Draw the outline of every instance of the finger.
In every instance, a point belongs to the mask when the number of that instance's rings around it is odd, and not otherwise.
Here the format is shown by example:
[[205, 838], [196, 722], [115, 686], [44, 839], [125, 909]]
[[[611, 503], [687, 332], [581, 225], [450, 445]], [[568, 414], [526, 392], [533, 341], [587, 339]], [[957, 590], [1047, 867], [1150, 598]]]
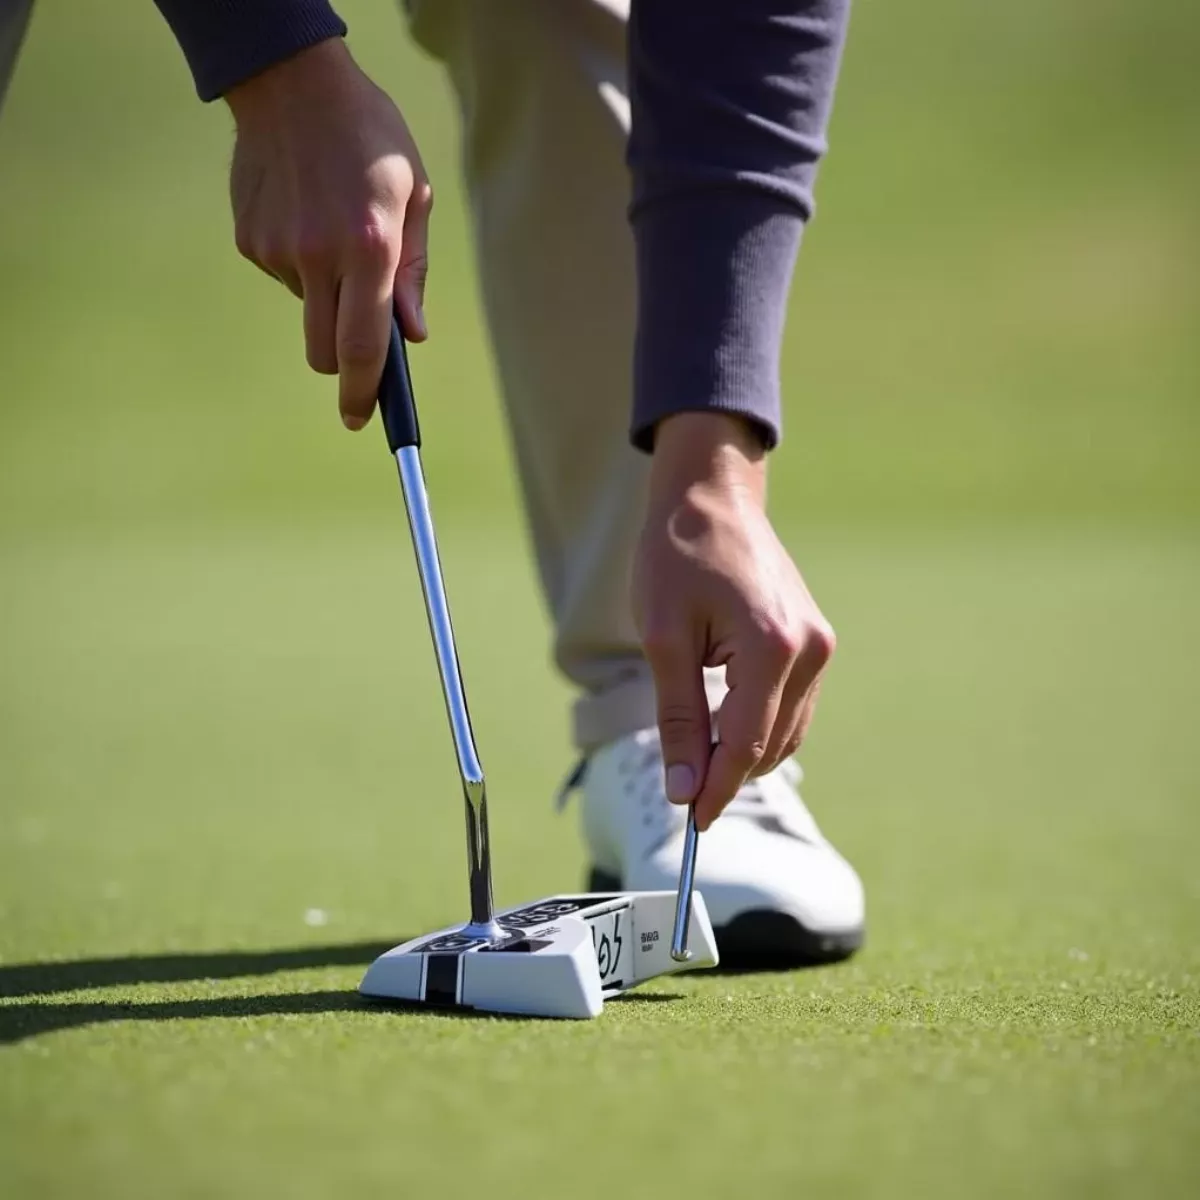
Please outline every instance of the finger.
[[787, 747], [800, 722], [811, 682], [809, 675], [797, 665], [793, 666], [782, 689], [779, 708], [762, 757], [749, 773], [751, 777], [763, 776], [776, 768], [791, 752]]
[[645, 638], [643, 649], [654, 677], [657, 701], [657, 720], [663, 754], [665, 787], [668, 799], [675, 803], [688, 803], [694, 799], [705, 781], [710, 751], [710, 714], [699, 653], [685, 634]]
[[415, 187], [406, 210], [400, 261], [395, 280], [395, 297], [401, 320], [402, 329], [407, 339], [414, 342], [424, 341], [428, 334], [423, 308], [428, 266], [428, 229], [433, 200], [432, 190], [427, 182]]
[[793, 737], [794, 744], [787, 756], [795, 753], [803, 743], [808, 733], [814, 715], [823, 677], [817, 677], [804, 700]]
[[764, 775], [778, 766], [781, 761], [795, 753], [807, 729], [823, 674], [834, 652], [836, 641], [832, 629], [823, 623], [811, 625], [806, 632], [802, 645], [790, 669], [775, 727], [763, 757], [752, 773], [756, 776]]
[[303, 294], [304, 308], [303, 320], [307, 362], [313, 371], [326, 375], [338, 375], [338, 360], [336, 340], [337, 298], [336, 284], [331, 277], [317, 278], [309, 277], [305, 283]]
[[820, 685], [819, 678], [804, 698], [799, 712], [795, 721], [783, 742], [777, 765], [797, 754], [804, 742], [813, 714]]
[[704, 784], [695, 802], [697, 825], [701, 831], [708, 829], [744, 784], [764, 755], [776, 723], [785, 681], [785, 671], [761, 658], [744, 678], [732, 683], [717, 715], [718, 741], [712, 752]]
[[385, 228], [374, 228], [364, 233], [349, 269], [342, 279], [338, 294], [335, 338], [339, 384], [339, 407], [343, 422], [349, 430], [363, 428], [373, 412], [390, 336], [394, 310], [393, 287], [399, 253], [399, 242]]

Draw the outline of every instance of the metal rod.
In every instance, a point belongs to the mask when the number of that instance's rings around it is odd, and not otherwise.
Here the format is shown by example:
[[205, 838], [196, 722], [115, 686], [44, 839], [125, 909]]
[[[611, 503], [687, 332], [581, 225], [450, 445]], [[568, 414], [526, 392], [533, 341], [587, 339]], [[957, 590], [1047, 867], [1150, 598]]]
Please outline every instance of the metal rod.
[[464, 932], [498, 942], [506, 936], [494, 916], [485, 780], [476, 749], [460, 668], [418, 447], [402, 446], [395, 453], [407, 514], [462, 785], [466, 816], [471, 922]]
[[688, 962], [693, 956], [688, 947], [688, 943], [698, 839], [694, 805], [689, 807], [681, 864], [681, 868], [670, 955], [675, 962]]

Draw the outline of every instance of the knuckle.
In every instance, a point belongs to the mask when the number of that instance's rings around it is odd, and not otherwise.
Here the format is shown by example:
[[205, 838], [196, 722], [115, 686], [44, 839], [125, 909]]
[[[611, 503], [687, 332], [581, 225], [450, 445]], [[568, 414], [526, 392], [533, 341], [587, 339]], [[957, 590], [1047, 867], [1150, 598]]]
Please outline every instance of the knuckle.
[[686, 651], [687, 641], [680, 631], [669, 627], [654, 627], [644, 630], [642, 637], [642, 647], [645, 655], [652, 665], [658, 663], [673, 663], [679, 660]]
[[278, 274], [287, 268], [289, 259], [281, 244], [273, 240], [259, 239], [255, 247], [257, 261], [265, 268], [274, 273]]
[[337, 352], [338, 362], [341, 367], [364, 367], [373, 365], [379, 356], [379, 347], [371, 340], [359, 334], [347, 334], [338, 341]]
[[805, 656], [819, 668], [827, 664], [832, 658], [836, 649], [837, 640], [833, 628], [826, 623], [818, 623], [809, 628], [805, 641]]
[[384, 265], [390, 261], [393, 251], [394, 235], [385, 221], [376, 219], [364, 222], [357, 228], [352, 239], [353, 254], [358, 260], [371, 265]]
[[334, 256], [330, 240], [322, 234], [314, 232], [307, 232], [300, 235], [295, 246], [294, 257], [298, 265], [302, 268], [322, 267], [329, 264]]
[[699, 726], [697, 714], [691, 707], [683, 704], [666, 704], [659, 707], [658, 722], [661, 743], [668, 747], [675, 747], [694, 738]]
[[431, 184], [426, 180], [420, 180], [414, 185], [409, 204], [415, 206], [417, 210], [427, 214], [432, 211], [434, 200], [434, 193]]
[[748, 773], [763, 759], [767, 749], [765, 741], [751, 738], [739, 739], [724, 743], [731, 762], [739, 769]]
[[423, 292], [428, 278], [429, 270], [428, 257], [423, 253], [404, 260], [401, 265], [401, 271], [409, 279]]
[[762, 646], [767, 657], [774, 663], [783, 664], [792, 661], [798, 654], [800, 647], [800, 640], [796, 633], [780, 622], [771, 622], [762, 629]]

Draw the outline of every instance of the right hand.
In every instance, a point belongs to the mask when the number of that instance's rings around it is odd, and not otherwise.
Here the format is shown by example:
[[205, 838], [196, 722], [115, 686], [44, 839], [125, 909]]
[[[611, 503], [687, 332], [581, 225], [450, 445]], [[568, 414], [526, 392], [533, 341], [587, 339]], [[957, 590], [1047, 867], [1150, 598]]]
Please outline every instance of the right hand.
[[373, 412], [395, 311], [408, 341], [420, 342], [427, 336], [422, 307], [427, 265], [427, 232], [433, 194], [411, 134], [395, 105], [356, 65], [342, 40], [331, 38], [231, 89], [226, 98], [238, 127], [229, 183], [239, 252], [287, 287], [304, 302], [304, 331], [308, 364], [319, 373], [339, 376], [339, 411], [347, 429], [362, 429]]
[[[768, 773], [798, 749], [811, 721], [824, 671], [835, 649], [834, 635], [765, 513], [767, 460], [761, 437], [738, 416], [714, 412], [677, 413], [660, 423], [656, 435], [645, 524], [634, 560], [634, 616], [655, 682], [667, 797], [675, 803], [693, 803], [698, 829], [706, 831], [749, 778]], [[724, 666], [727, 692], [718, 711], [715, 747], [703, 668]]]

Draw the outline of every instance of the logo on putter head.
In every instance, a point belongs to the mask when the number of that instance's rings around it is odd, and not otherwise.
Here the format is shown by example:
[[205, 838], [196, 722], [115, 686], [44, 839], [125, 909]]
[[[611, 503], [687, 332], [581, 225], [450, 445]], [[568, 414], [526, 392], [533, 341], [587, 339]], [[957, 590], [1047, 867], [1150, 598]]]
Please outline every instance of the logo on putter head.
[[[624, 943], [622, 932], [621, 913], [615, 912], [592, 925], [593, 946], [596, 956], [601, 983], [607, 985], [611, 984], [621, 962]], [[601, 922], [608, 927], [601, 929]]]
[[529, 929], [593, 906], [598, 902], [594, 899], [585, 900], [557, 899], [542, 902], [501, 916], [500, 921], [504, 926], [522, 929]]

